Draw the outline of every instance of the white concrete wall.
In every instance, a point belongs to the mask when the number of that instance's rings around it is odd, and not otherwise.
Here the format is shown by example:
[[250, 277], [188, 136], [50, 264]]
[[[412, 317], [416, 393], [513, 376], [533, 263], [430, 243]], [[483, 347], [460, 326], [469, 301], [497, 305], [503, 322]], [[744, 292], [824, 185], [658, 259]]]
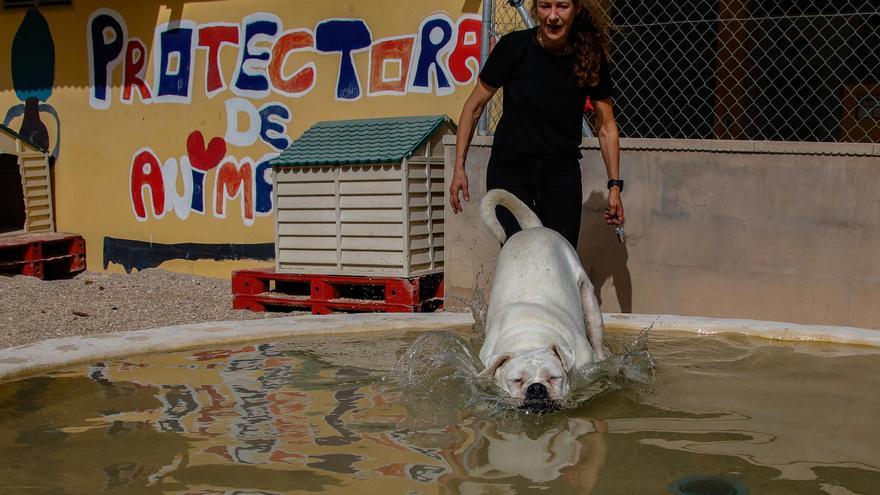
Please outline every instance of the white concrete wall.
[[[621, 246], [600, 216], [606, 203], [605, 173], [595, 140], [585, 140], [582, 164], [584, 191], [583, 217], [578, 252], [600, 294], [603, 311], [742, 318], [863, 327], [880, 329], [880, 144], [786, 143], [623, 139], [620, 167], [627, 186], [623, 195], [626, 217], [627, 244]], [[482, 225], [476, 207], [485, 189], [485, 170], [492, 138], [476, 137], [466, 165], [472, 197], [462, 214], [454, 215], [446, 202], [446, 283], [447, 305], [454, 308], [463, 306], [456, 298], [469, 298], [475, 286], [487, 287], [499, 245]], [[446, 139], [447, 197], [454, 153], [454, 141]]]

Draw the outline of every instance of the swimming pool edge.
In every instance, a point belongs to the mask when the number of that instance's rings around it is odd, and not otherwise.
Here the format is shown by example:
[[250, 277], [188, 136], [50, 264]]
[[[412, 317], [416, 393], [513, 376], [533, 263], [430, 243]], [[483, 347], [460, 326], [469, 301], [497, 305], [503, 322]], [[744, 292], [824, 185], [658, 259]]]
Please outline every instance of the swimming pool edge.
[[[470, 313], [441, 312], [437, 313], [391, 313], [306, 315], [256, 320], [224, 321], [179, 325], [144, 330], [52, 339], [0, 350], [0, 382], [21, 378], [94, 361], [161, 352], [170, 352], [215, 345], [237, 344], [308, 335], [321, 335], [390, 332], [406, 330], [419, 331], [468, 328], [475, 323]], [[784, 341], [821, 342], [880, 347], [880, 330], [851, 327], [812, 325], [757, 320], [678, 316], [674, 315], [604, 313], [603, 317], [608, 331], [640, 331], [689, 333], [701, 335], [734, 334]]]
[[0, 381], [12, 380], [89, 362], [122, 357], [163, 352], [170, 352], [215, 345], [237, 344], [300, 336], [386, 332], [406, 330], [425, 331], [469, 327], [474, 323], [469, 313], [443, 313], [389, 313], [310, 315], [252, 320], [221, 321], [179, 325], [143, 330], [53, 339], [0, 350]]

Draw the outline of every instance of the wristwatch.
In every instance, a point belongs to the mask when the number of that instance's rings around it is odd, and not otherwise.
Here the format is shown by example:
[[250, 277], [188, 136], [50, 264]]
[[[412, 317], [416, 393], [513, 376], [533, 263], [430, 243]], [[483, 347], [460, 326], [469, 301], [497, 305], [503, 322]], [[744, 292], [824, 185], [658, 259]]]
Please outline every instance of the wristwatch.
[[610, 190], [613, 186], [618, 186], [621, 194], [624, 188], [624, 180], [620, 179], [609, 179], [607, 184], [607, 188]]

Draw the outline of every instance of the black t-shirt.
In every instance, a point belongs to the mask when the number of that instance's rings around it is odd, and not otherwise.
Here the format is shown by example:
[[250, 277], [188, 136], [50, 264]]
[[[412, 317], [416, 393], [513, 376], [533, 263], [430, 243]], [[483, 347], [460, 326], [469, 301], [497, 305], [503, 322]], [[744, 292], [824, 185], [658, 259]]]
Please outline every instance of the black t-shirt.
[[513, 32], [502, 37], [490, 54], [480, 74], [480, 78], [486, 84], [495, 88], [503, 88], [503, 114], [496, 128], [492, 153], [493, 157], [506, 161], [545, 157], [580, 158], [579, 146], [582, 138], [582, 121], [584, 106], [589, 95], [594, 101], [612, 97], [612, 85], [608, 63], [603, 57], [599, 72], [599, 81], [596, 86], [579, 87], [574, 72], [574, 54], [554, 55], [540, 46], [536, 38], [537, 28]]

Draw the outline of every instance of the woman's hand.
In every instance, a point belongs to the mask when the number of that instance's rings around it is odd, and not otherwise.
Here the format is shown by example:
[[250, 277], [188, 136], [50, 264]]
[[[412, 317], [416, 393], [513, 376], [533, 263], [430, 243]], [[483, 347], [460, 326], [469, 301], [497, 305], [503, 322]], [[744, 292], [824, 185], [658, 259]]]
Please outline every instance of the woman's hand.
[[453, 212], [456, 214], [462, 211], [461, 200], [459, 196], [459, 191], [463, 194], [463, 198], [465, 201], [469, 201], [469, 193], [467, 177], [464, 170], [456, 169], [453, 174], [451, 181], [449, 192], [450, 192], [450, 205], [452, 206]]
[[604, 213], [605, 220], [608, 225], [621, 225], [625, 222], [624, 214], [624, 210], [619, 188], [615, 186], [609, 190], [608, 199], [608, 206]]

